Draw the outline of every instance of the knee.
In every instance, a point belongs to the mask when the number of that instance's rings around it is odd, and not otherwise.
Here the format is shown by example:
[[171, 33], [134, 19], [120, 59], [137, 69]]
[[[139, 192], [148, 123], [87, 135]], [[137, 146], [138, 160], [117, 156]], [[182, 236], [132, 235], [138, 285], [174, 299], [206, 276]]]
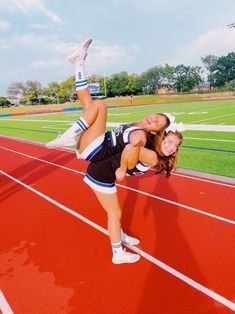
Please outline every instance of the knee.
[[133, 148], [132, 144], [128, 144], [125, 146], [125, 150], [129, 152], [129, 150], [130, 152]]
[[93, 101], [93, 105], [100, 109], [101, 110], [106, 110], [107, 106], [106, 105], [102, 100], [97, 99]]

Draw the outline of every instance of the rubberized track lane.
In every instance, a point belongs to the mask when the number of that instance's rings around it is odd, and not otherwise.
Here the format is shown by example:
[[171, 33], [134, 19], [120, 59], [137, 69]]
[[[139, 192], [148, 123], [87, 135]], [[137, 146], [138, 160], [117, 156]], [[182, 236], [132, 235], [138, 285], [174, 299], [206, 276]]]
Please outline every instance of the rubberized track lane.
[[[1, 237], [8, 240], [1, 243], [1, 263], [5, 268], [1, 267], [0, 285], [3, 290], [7, 292], [9, 302], [16, 313], [119, 313], [172, 313], [173, 308], [177, 313], [215, 313], [219, 309], [219, 313], [227, 313], [231, 312], [205, 296], [158, 268], [153, 266], [143, 258], [138, 264], [116, 266], [111, 264], [108, 240], [105, 236], [83, 223], [64, 213], [54, 206], [49, 204], [29, 191], [23, 189], [14, 195], [14, 199], [10, 197], [4, 201], [4, 211], [1, 211]], [[14, 188], [15, 184], [8, 182], [8, 188]]]
[[[164, 197], [173, 201], [183, 202], [184, 205], [193, 206], [202, 210], [206, 209], [207, 212], [217, 214], [229, 219], [235, 219], [235, 212], [232, 210], [230, 202], [227, 201], [231, 199], [231, 194], [234, 194], [235, 186], [231, 184], [225, 184], [228, 186], [223, 189], [223, 198], [220, 194], [221, 188], [220, 184], [212, 184], [197, 180], [190, 180], [187, 177], [171, 176], [170, 180], [171, 184], [169, 185], [169, 180], [161, 180], [161, 184], [159, 184], [160, 176], [153, 176], [149, 174], [137, 181], [135, 177], [130, 177], [121, 183], [121, 185], [128, 183], [128, 186], [133, 187], [146, 192], [152, 193], [152, 191], [160, 197]], [[62, 150], [45, 150], [45, 147], [15, 140], [8, 140], [1, 137], [0, 145], [9, 149], [33, 156], [59, 164], [80, 171], [85, 171], [87, 164], [85, 161], [78, 161], [75, 157], [73, 152], [66, 152]]]
[[[174, 313], [212, 313], [231, 313], [231, 311], [213, 300], [142, 258], [138, 264], [115, 266], [110, 263], [110, 249], [107, 237], [59, 209], [26, 189], [1, 175], [2, 190], [1, 223], [0, 236], [8, 240], [0, 243], [1, 252], [0, 260], [4, 258], [18, 264], [10, 265], [5, 261], [8, 269], [0, 275], [0, 288], [7, 292], [10, 302], [16, 306], [20, 305], [19, 291], [24, 291], [24, 299], [28, 306], [36, 306], [39, 296], [44, 300], [48, 287], [54, 291], [54, 295], [44, 303], [46, 310], [37, 313], [58, 313], [47, 311], [46, 304], [53, 304], [55, 299], [62, 300], [55, 306], [67, 308], [64, 312], [60, 309], [59, 313], [68, 313], [67, 309], [71, 307], [82, 313]], [[231, 300], [234, 298], [234, 280], [233, 276], [234, 254], [232, 249], [234, 241], [234, 225], [191, 212], [185, 209], [120, 188], [121, 202], [124, 208], [124, 225], [133, 233], [141, 237], [141, 248], [179, 271]], [[89, 218], [104, 227], [106, 226], [106, 217], [90, 190], [82, 181], [82, 176], [66, 170], [1, 149], [1, 169], [36, 189]], [[17, 149], [11, 142], [9, 148], [71, 167], [80, 163], [69, 153], [58, 151], [45, 151], [42, 147], [25, 144], [26, 150], [19, 144]], [[23, 276], [18, 278], [17, 269], [24, 269], [30, 273], [35, 288], [42, 277], [43, 287], [36, 296], [31, 282], [24, 283]], [[154, 187], [137, 180], [128, 183], [151, 192]], [[167, 180], [169, 196], [177, 199], [179, 195], [171, 181]], [[145, 183], [157, 178], [156, 187], [165, 185], [166, 178], [150, 176]], [[29, 296], [24, 289], [27, 285]], [[13, 275], [13, 281], [7, 274]], [[79, 167], [84, 168], [83, 162]], [[202, 207], [207, 210], [207, 205]], [[220, 188], [220, 194], [224, 189]], [[17, 279], [17, 285], [13, 286]], [[174, 187], [173, 193], [170, 188]]]

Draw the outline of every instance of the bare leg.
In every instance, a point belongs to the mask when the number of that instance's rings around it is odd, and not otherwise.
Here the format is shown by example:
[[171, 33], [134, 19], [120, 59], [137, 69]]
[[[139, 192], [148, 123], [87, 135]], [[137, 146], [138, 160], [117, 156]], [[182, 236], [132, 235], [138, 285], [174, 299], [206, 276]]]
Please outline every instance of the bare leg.
[[109, 236], [111, 241], [111, 243], [116, 243], [121, 241], [121, 210], [118, 199], [117, 193], [109, 194], [102, 193], [100, 192], [94, 191], [100, 203], [105, 210], [107, 214], [108, 220], [108, 224], [107, 224]]
[[120, 245], [119, 250], [113, 249], [113, 256], [112, 261], [116, 264], [129, 263], [133, 263], [138, 261], [140, 257], [138, 254], [134, 254], [129, 252], [125, 252], [122, 248], [121, 243], [121, 209], [119, 204], [118, 197], [117, 193], [109, 194], [102, 193], [94, 190], [94, 194], [95, 193], [100, 203], [106, 211], [108, 218], [108, 232], [111, 242], [112, 248], [118, 244]]
[[[91, 141], [102, 134], [104, 132], [106, 124], [106, 105], [101, 101], [93, 101], [90, 95], [89, 90], [89, 86], [85, 76], [84, 61], [87, 55], [88, 48], [92, 41], [91, 39], [86, 39], [69, 57], [70, 62], [74, 65], [75, 69], [76, 84], [76, 89], [77, 95], [83, 108], [83, 113], [81, 117], [67, 130], [61, 135], [51, 142], [47, 143], [47, 147], [50, 148], [58, 146], [74, 146], [76, 143], [76, 139], [79, 134], [82, 133], [96, 122], [96, 125], [92, 127], [92, 131], [87, 134], [82, 142], [81, 147], [85, 146]], [[97, 118], [101, 115], [101, 119]]]

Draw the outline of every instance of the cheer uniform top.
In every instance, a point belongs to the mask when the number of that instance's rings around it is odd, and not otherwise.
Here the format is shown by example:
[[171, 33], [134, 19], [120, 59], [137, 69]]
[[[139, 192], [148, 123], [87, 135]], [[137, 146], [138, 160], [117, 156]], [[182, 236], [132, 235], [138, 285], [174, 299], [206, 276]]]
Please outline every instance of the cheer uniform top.
[[130, 143], [130, 136], [133, 131], [140, 130], [144, 130], [132, 124], [123, 124], [111, 131], [108, 131], [95, 139], [91, 144], [89, 144], [81, 154], [76, 150], [76, 154], [79, 159], [84, 159], [92, 162], [97, 161], [103, 160], [108, 158], [123, 151], [123, 150], [128, 143]]

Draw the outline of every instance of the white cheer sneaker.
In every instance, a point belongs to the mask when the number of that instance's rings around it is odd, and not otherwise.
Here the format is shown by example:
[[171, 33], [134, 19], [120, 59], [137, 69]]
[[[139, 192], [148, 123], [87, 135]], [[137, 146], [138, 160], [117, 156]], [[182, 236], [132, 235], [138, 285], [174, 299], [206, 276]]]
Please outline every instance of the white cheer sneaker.
[[72, 52], [68, 58], [69, 60], [72, 64], [76, 64], [79, 60], [84, 60], [86, 59], [88, 47], [89, 47], [93, 39], [89, 38], [82, 42], [81, 44], [73, 53]]
[[124, 249], [123, 252], [120, 254], [114, 254], [112, 260], [113, 263], [116, 264], [130, 263], [134, 263], [138, 261], [140, 259], [140, 255], [128, 252], [127, 253]]
[[76, 145], [77, 142], [75, 138], [68, 138], [64, 136], [63, 137], [63, 133], [62, 135], [58, 135], [57, 138], [47, 143], [46, 142], [46, 146], [47, 148], [62, 147], [67, 147]]
[[126, 233], [124, 240], [122, 241], [124, 244], [133, 245], [138, 245], [140, 243], [139, 239], [138, 239], [134, 237], [128, 236]]

